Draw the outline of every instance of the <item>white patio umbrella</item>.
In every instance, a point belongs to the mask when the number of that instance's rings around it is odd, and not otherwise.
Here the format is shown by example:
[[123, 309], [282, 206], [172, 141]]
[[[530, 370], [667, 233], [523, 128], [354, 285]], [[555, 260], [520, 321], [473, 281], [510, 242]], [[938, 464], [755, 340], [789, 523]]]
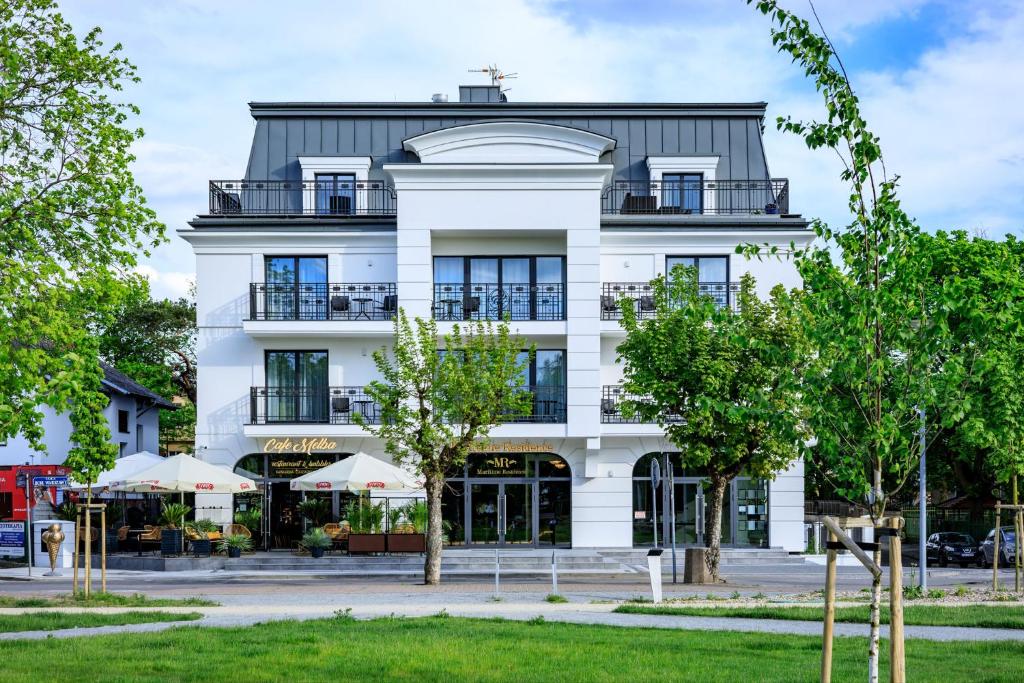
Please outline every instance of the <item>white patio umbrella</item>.
[[140, 451], [117, 459], [113, 468], [100, 474], [95, 482], [89, 487], [86, 484], [71, 480], [67, 489], [82, 490], [89, 488], [94, 491], [109, 488], [113, 482], [122, 481], [132, 475], [157, 464], [163, 462], [164, 458], [147, 451]]
[[112, 482], [111, 487], [125, 491], [159, 493], [189, 492], [204, 493], [238, 493], [259, 491], [256, 482], [251, 479], [238, 475], [225, 468], [205, 462], [187, 454], [180, 454], [163, 459], [153, 466], [130, 475], [120, 480]]
[[363, 453], [359, 452], [342, 460], [291, 480], [290, 489], [294, 491], [348, 491], [352, 492], [373, 491], [393, 491], [412, 492], [421, 490], [424, 486], [405, 470]]

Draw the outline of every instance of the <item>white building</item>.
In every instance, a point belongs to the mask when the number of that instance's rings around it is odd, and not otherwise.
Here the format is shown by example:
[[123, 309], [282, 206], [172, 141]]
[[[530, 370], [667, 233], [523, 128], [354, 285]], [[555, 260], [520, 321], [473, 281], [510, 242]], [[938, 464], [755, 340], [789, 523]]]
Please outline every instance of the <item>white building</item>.
[[[462, 87], [458, 103], [252, 103], [255, 133], [244, 181], [210, 181], [210, 208], [178, 233], [192, 245], [197, 258], [198, 372], [197, 454], [206, 460], [254, 474], [267, 484], [266, 500], [235, 500], [234, 506], [266, 504], [266, 542], [287, 547], [297, 534], [296, 496], [287, 487], [288, 478], [360, 449], [387, 460], [381, 444], [352, 422], [352, 413], [378, 414], [362, 387], [377, 376], [370, 352], [389, 343], [396, 306], [413, 316], [438, 318], [443, 332], [455, 321], [510, 315], [514, 329], [538, 349], [527, 380], [537, 398], [531, 416], [495, 428], [491, 444], [451, 481], [444, 505], [452, 544], [567, 545], [578, 547], [626, 547], [651, 543], [650, 455], [671, 451], [657, 425], [627, 422], [616, 409], [621, 372], [614, 349], [623, 336], [614, 301], [626, 293], [642, 315], [650, 309], [646, 284], [680, 261], [697, 265], [704, 290], [729, 306], [738, 276], [751, 271], [763, 295], [775, 284], [799, 285], [793, 264], [783, 259], [748, 261], [734, 253], [738, 243], [775, 244], [784, 252], [813, 238], [805, 220], [789, 213], [787, 180], [771, 179], [761, 140], [765, 104], [510, 103], [493, 87]], [[741, 478], [730, 491], [724, 543], [803, 550], [803, 471], [799, 463], [769, 483]], [[680, 542], [702, 541], [700, 472], [683, 472], [676, 464], [676, 525]], [[668, 527], [666, 486], [658, 491], [659, 538]], [[197, 506], [229, 509], [225, 500], [197, 495]]]

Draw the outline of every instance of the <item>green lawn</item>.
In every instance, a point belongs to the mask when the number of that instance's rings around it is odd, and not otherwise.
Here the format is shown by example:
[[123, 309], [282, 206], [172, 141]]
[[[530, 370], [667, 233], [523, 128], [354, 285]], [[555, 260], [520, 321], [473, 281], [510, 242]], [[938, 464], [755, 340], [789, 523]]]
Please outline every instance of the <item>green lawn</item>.
[[157, 622], [180, 621], [189, 621], [201, 618], [203, 614], [192, 612], [179, 614], [155, 611], [137, 611], [114, 614], [96, 613], [71, 613], [55, 611], [51, 612], [39, 612], [11, 615], [0, 615], [0, 633], [105, 626]]
[[[635, 680], [756, 681], [761, 682], [817, 680], [819, 671], [820, 639], [812, 637], [726, 632], [700, 632], [571, 624], [449, 618], [355, 620], [343, 617], [307, 622], [278, 622], [247, 628], [219, 629], [173, 628], [163, 632], [69, 639], [58, 644], [42, 641], [0, 642], [4, 681], [37, 681], [42, 671], [49, 680], [122, 682], [149, 681], [230, 681], [245, 683], [285, 680], [322, 681], [356, 680], [381, 681], [606, 681]], [[1024, 680], [1024, 643], [939, 643], [913, 640], [907, 642], [908, 680], [990, 682]], [[837, 638], [833, 681], [862, 681], [865, 677], [865, 638]]]
[[186, 606], [190, 607], [219, 606], [216, 602], [196, 597], [180, 598], [150, 598], [142, 594], [92, 593], [87, 600], [81, 593], [75, 595], [68, 594], [49, 597], [19, 597], [0, 594], [0, 608], [12, 608], [63, 607], [73, 606], [78, 607], [175, 607]]
[[[952, 626], [1024, 629], [1024, 606], [996, 605], [971, 605], [951, 606], [929, 605], [904, 605], [904, 622], [908, 625]], [[712, 606], [705, 607], [695, 606], [624, 604], [613, 610], [620, 613], [714, 617], [819, 621], [823, 620], [823, 607], [760, 606], [744, 607]], [[837, 607], [835, 622], [868, 623], [869, 606]], [[888, 605], [883, 605], [881, 615], [882, 623], [888, 623]]]

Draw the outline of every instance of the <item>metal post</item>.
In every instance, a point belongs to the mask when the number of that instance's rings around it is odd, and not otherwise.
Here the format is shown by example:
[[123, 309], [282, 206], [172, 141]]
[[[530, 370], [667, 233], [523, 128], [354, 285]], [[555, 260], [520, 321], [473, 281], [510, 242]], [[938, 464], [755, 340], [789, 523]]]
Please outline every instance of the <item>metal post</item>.
[[500, 569], [499, 550], [495, 547], [495, 599], [500, 599]]
[[26, 506], [26, 554], [28, 569], [28, 576], [32, 577], [33, 552], [32, 516], [31, 507], [31, 479], [32, 477], [30, 472], [26, 472], [25, 478], [26, 486], [25, 494]]
[[653, 515], [652, 523], [653, 533], [653, 547], [658, 548], [658, 533], [657, 528], [658, 524], [657, 507], [657, 489], [660, 478], [660, 465], [657, 458], [653, 458], [651, 462], [652, 509]]
[[552, 583], [552, 593], [556, 595], [558, 594], [558, 579], [557, 572], [556, 555], [553, 549], [551, 559]]
[[676, 501], [674, 493], [674, 468], [670, 459], [667, 464], [670, 510], [671, 510], [670, 519], [671, 550], [672, 566], [672, 583], [677, 585], [677, 568], [676, 545]]
[[919, 572], [920, 576], [919, 583], [922, 592], [927, 591], [927, 563], [926, 544], [927, 530], [926, 477], [926, 423], [925, 410], [920, 408], [920, 417], [919, 442], [920, 446], [919, 483]]

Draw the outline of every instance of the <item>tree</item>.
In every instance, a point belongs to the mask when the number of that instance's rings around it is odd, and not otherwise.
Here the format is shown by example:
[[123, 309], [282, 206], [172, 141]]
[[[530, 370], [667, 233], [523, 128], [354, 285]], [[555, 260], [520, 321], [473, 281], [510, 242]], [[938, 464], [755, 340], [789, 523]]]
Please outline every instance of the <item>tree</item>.
[[624, 367], [624, 392], [641, 398], [624, 402], [623, 411], [660, 424], [668, 439], [679, 451], [684, 465], [707, 472], [711, 496], [707, 524], [708, 566], [714, 580], [718, 579], [722, 514], [728, 482], [744, 472], [756, 477], [771, 478], [798, 458], [804, 434], [799, 393], [791, 380], [806, 356], [794, 303], [781, 285], [773, 288], [769, 302], [761, 302], [754, 293], [755, 281], [748, 273], [742, 277], [735, 311], [698, 292], [696, 270], [677, 266], [669, 281], [660, 278], [652, 281], [655, 305], [654, 317], [640, 320], [631, 301], [621, 301], [623, 327], [627, 335], [616, 351]]
[[163, 227], [146, 204], [129, 168], [133, 158], [129, 148], [143, 133], [127, 124], [138, 109], [115, 98], [125, 83], [137, 82], [134, 67], [119, 55], [120, 45], [106, 51], [95, 28], [79, 40], [50, 0], [11, 0], [0, 7], [0, 219], [0, 439], [22, 433], [35, 450], [44, 451], [41, 405], [70, 413], [74, 445], [68, 463], [82, 482], [91, 480], [116, 457], [102, 413], [107, 401], [100, 390], [99, 346], [90, 338], [90, 327], [103, 322], [123, 295], [125, 274], [136, 264], [137, 254], [163, 241]]
[[177, 410], [160, 412], [160, 440], [163, 444], [193, 433], [195, 428], [196, 372], [195, 350], [196, 326], [194, 297], [187, 298], [156, 300], [151, 299], [147, 280], [137, 278], [128, 289], [128, 294], [113, 311], [110, 321], [98, 329], [100, 357], [151, 390], [169, 400], [179, 396], [188, 400]]
[[443, 536], [441, 501], [446, 475], [465, 462], [472, 449], [485, 443], [492, 428], [510, 416], [529, 415], [533, 397], [523, 388], [525, 365], [520, 359], [524, 341], [510, 335], [507, 322], [467, 324], [465, 331], [455, 324], [451, 333], [444, 336], [439, 349], [436, 322], [417, 318], [411, 323], [400, 308], [395, 320], [393, 348], [374, 351], [373, 358], [382, 380], [371, 382], [365, 391], [382, 407], [381, 425], [368, 425], [357, 415], [357, 419], [365, 428], [385, 442], [385, 448], [397, 464], [410, 463], [424, 479], [428, 509], [427, 548], [424, 573], [426, 584], [439, 584]]
[[[779, 8], [774, 0], [747, 0], [773, 21], [771, 34], [774, 44], [801, 66], [825, 101], [826, 120], [803, 122], [780, 116], [777, 128], [801, 136], [810, 149], [827, 149], [842, 160], [841, 179], [849, 185], [850, 224], [834, 230], [817, 219], [811, 224], [821, 242], [795, 252], [796, 265], [804, 283], [804, 329], [814, 352], [802, 378], [809, 425], [817, 441], [815, 457], [832, 473], [837, 491], [852, 500], [867, 503], [875, 524], [885, 516], [887, 498], [900, 489], [915, 468], [919, 456], [917, 408], [931, 405], [933, 360], [944, 337], [944, 309], [924, 307], [929, 268], [918, 238], [920, 231], [903, 210], [897, 197], [897, 178], [887, 178], [879, 139], [869, 130], [843, 64], [827, 35], [816, 33], [806, 20]], [[881, 597], [881, 576], [872, 576], [869, 681], [878, 680], [879, 608]], [[829, 243], [837, 247], [839, 263], [834, 263]], [[880, 564], [880, 549], [874, 550], [875, 565]], [[758, 247], [749, 247], [748, 253], [761, 253]], [[925, 315], [934, 310], [939, 318]]]

